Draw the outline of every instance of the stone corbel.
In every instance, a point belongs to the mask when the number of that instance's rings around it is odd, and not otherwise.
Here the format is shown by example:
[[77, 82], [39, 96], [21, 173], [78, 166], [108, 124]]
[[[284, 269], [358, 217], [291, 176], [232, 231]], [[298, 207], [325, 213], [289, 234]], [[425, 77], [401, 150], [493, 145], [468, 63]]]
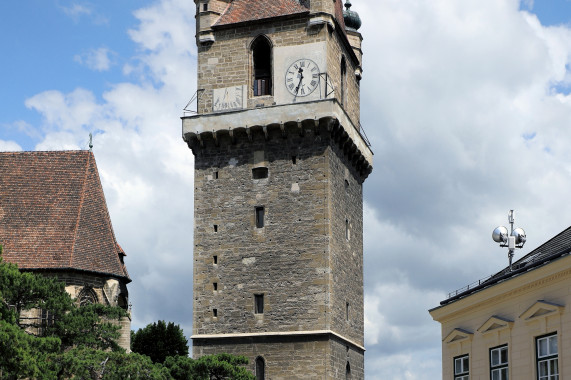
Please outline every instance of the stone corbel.
[[298, 118], [297, 120], [297, 124], [299, 132], [299, 136], [304, 136], [303, 126], [301, 121]]
[[282, 132], [282, 137], [285, 139], [287, 137], [287, 133], [285, 127], [285, 125], [282, 121], [280, 124], [281, 134]]
[[251, 129], [246, 126], [246, 132], [249, 142], [252, 142], [252, 134]]
[[262, 127], [265, 139], [267, 141], [269, 137], [268, 134], [268, 130], [267, 125], [266, 125]]
[[314, 120], [315, 131], [315, 135], [319, 135], [319, 121], [316, 116]]
[[218, 147], [220, 143], [219, 142], [216, 130], [213, 130], [212, 133], [213, 138], [215, 142], [215, 146], [217, 146]]
[[229, 134], [231, 141], [232, 144], [235, 144], [235, 140], [234, 133], [233, 129], [229, 128]]
[[201, 148], [204, 148], [204, 143], [200, 134], [196, 134], [196, 137], [200, 144]]

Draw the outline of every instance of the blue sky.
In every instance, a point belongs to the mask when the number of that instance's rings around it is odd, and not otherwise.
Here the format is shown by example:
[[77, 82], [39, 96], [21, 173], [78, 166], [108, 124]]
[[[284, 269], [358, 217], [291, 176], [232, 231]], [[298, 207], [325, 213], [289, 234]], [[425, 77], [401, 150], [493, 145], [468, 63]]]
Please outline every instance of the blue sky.
[[[440, 377], [440, 327], [428, 314], [448, 293], [507, 266], [506, 253], [490, 240], [492, 228], [506, 223], [507, 211], [516, 208], [516, 225], [525, 228], [529, 240], [517, 259], [571, 224], [568, 194], [571, 183], [571, 0], [405, 0], [353, 0], [353, 9], [361, 14], [364, 56], [361, 90], [361, 121], [374, 148], [374, 171], [364, 184], [365, 308], [366, 379], [436, 379]], [[94, 151], [117, 239], [127, 253], [126, 263], [134, 282], [129, 286], [135, 328], [160, 319], [179, 323], [190, 336], [192, 323], [192, 290], [193, 155], [181, 140], [181, 111], [196, 90], [196, 49], [194, 45], [194, 3], [190, 0], [23, 0], [0, 2], [0, 150], [86, 149], [89, 132], [94, 133]]]

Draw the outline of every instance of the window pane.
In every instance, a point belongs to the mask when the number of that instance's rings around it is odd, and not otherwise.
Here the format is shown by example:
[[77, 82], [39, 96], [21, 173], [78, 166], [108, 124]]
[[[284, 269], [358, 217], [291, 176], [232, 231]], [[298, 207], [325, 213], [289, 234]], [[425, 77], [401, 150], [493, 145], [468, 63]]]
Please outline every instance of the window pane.
[[546, 360], [541, 362], [540, 361], [538, 367], [539, 375], [540, 377], [544, 377], [548, 375], [548, 369]]
[[557, 336], [553, 336], [549, 337], [549, 354], [552, 355], [556, 355], [558, 351], [557, 338]]
[[553, 359], [549, 361], [550, 376], [551, 375], [559, 374], [558, 373], [558, 359]]
[[508, 372], [508, 368], [503, 368], [501, 371], [501, 373], [500, 380], [509, 380]]
[[493, 366], [497, 366], [499, 363], [499, 351], [496, 349], [495, 349], [491, 351], [491, 365]]
[[538, 345], [538, 349], [539, 355], [537, 356], [541, 357], [545, 356], [548, 354], [547, 351], [547, 342], [546, 338], [542, 338], [537, 341]]
[[500, 363], [503, 364], [507, 364], [508, 362], [508, 351], [507, 347], [503, 347], [501, 350], [500, 355]]
[[466, 355], [466, 357], [462, 358], [463, 366], [463, 372], [468, 372], [469, 370], [469, 359]]
[[499, 371], [497, 370], [493, 370], [492, 373], [492, 380], [500, 380]]
[[462, 373], [461, 364], [461, 359], [455, 359], [455, 374], [459, 374]]

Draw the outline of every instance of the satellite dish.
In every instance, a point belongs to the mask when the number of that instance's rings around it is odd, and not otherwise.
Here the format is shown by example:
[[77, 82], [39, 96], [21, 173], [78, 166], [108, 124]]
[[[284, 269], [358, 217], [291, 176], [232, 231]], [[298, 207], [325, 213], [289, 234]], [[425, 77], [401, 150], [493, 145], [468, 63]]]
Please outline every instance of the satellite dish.
[[[507, 228], [503, 226], [500, 226], [495, 229], [494, 230], [492, 236], [493, 240], [498, 243], [505, 243], [507, 242], [508, 232]], [[525, 237], [525, 232], [524, 235]]]
[[524, 246], [523, 245], [526, 241], [526, 235], [525, 231], [521, 228], [517, 228], [512, 231], [511, 236], [515, 237], [515, 244]]

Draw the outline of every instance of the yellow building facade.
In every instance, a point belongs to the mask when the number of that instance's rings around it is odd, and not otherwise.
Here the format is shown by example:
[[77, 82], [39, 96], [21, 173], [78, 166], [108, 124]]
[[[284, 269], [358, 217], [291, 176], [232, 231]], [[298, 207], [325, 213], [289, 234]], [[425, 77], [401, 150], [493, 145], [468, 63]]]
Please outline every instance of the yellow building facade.
[[571, 378], [571, 323], [571, 256], [571, 228], [568, 228], [531, 252], [515, 263], [511, 271], [507, 268], [485, 280], [453, 293], [437, 307], [429, 311], [433, 319], [441, 323], [442, 345], [442, 367], [443, 379], [466, 380], [481, 380], [485, 379], [500, 380], [508, 379], [527, 380], [554, 380]]

